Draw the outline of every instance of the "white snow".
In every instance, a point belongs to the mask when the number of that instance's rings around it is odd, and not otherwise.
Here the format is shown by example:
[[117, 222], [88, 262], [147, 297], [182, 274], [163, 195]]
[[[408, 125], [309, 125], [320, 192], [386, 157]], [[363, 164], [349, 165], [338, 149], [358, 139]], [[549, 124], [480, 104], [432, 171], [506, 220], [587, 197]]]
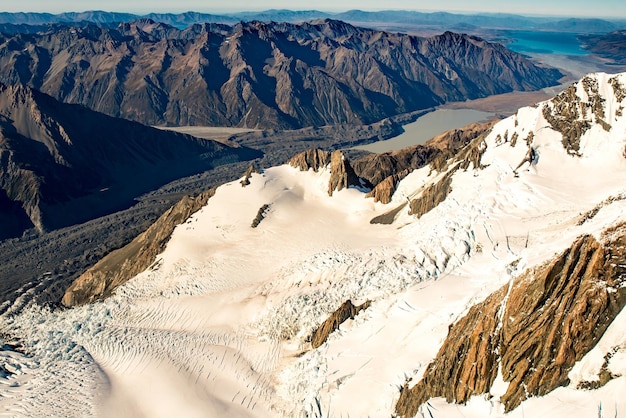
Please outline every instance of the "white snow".
[[[626, 193], [626, 123], [608, 81], [611, 76], [598, 74], [600, 92], [605, 98], [606, 119], [611, 121], [610, 133], [595, 125], [581, 138], [581, 157], [570, 157], [561, 145], [561, 135], [550, 128], [541, 113], [542, 105], [526, 108], [497, 124], [485, 140], [484, 170], [470, 169], [453, 174], [452, 192], [444, 202], [418, 220], [404, 209], [392, 225], [369, 224], [371, 219], [405, 203], [442, 176], [426, 167], [412, 173], [401, 182], [391, 204], [375, 203], [355, 188], [327, 194], [329, 170], [302, 172], [288, 166], [275, 167], [253, 175], [249, 186], [242, 188], [238, 181], [221, 186], [205, 207], [179, 226], [156, 264], [123, 286], [110, 299], [85, 307], [54, 311], [33, 305], [0, 318], [1, 328], [21, 337], [26, 355], [0, 350], [0, 363], [16, 373], [0, 379], [0, 414], [23, 416], [263, 416], [391, 416], [401, 387], [410, 377], [415, 384], [437, 353], [451, 325], [477, 303], [524, 271], [568, 247], [577, 236], [589, 233], [599, 236], [605, 228], [626, 220], [626, 200], [606, 200]], [[594, 349], [570, 371], [572, 383], [543, 397], [531, 398], [507, 416], [596, 416], [601, 403], [605, 417], [626, 409], [626, 319], [623, 311]], [[496, 397], [507, 387], [501, 376], [490, 397], [477, 395], [465, 405], [450, 405], [440, 398], [423, 405], [423, 416], [503, 417], [503, 407]], [[307, 340], [312, 331], [348, 298], [357, 305], [371, 299], [373, 305], [342, 325], [320, 348], [313, 350]], [[617, 377], [598, 390], [576, 390], [577, 382], [596, 378], [607, 352], [613, 352], [608, 367]], [[512, 172], [528, 152], [525, 139], [532, 130], [538, 160]], [[250, 226], [260, 207], [270, 205], [265, 218], [255, 229]], [[519, 134], [516, 147], [495, 140], [505, 135]], [[581, 216], [605, 202], [595, 216], [578, 226]], [[626, 73], [617, 78], [626, 87]]]

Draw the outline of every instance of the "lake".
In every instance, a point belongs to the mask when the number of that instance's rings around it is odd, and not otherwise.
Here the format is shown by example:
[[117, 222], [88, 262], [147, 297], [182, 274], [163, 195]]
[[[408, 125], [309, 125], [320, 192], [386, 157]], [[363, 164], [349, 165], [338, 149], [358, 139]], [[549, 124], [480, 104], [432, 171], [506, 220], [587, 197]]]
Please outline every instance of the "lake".
[[506, 30], [501, 32], [501, 36], [512, 41], [506, 44], [507, 48], [519, 53], [527, 54], [531, 55], [536, 54], [551, 54], [577, 56], [588, 55], [588, 52], [582, 48], [577, 33], [555, 32], [533, 31]]
[[433, 137], [448, 130], [460, 128], [474, 122], [484, 121], [493, 116], [493, 113], [486, 112], [470, 109], [439, 109], [418, 118], [415, 122], [403, 126], [405, 132], [393, 138], [366, 145], [355, 147], [355, 149], [365, 150], [371, 152], [378, 153], [396, 150], [415, 145], [422, 144]]

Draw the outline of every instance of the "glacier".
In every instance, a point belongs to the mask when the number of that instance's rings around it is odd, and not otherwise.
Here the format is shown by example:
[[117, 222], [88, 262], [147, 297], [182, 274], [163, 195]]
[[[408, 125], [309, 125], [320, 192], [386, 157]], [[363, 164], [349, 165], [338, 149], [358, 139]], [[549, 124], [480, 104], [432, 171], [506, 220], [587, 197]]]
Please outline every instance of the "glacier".
[[[529, 268], [549, 260], [583, 234], [601, 235], [607, 228], [626, 221], [626, 93], [626, 74], [590, 74], [570, 89], [580, 102], [576, 120], [585, 125], [575, 155], [563, 145], [563, 135], [548, 120], [565, 96], [519, 110], [516, 114], [499, 122], [479, 144], [481, 168], [452, 159], [440, 173], [428, 166], [413, 172], [400, 182], [390, 204], [384, 205], [365, 198], [362, 190], [350, 188], [328, 195], [329, 169], [302, 172], [288, 165], [273, 167], [252, 175], [246, 188], [237, 181], [220, 186], [206, 205], [178, 227], [156, 263], [120, 288], [108, 300], [70, 309], [54, 308], [21, 302], [0, 317], [3, 332], [19, 339], [21, 350], [0, 350], [0, 365], [10, 373], [0, 374], [0, 414], [10, 416], [222, 416], [245, 417], [284, 416], [390, 416], [405, 381], [418, 381], [448, 334], [449, 326], [467, 312], [469, 308]], [[505, 416], [596, 416], [600, 407], [607, 417], [626, 409], [626, 313], [621, 313], [598, 343], [570, 372], [571, 384], [541, 397], [531, 397]], [[391, 225], [371, 224], [370, 220], [417, 197], [453, 169], [450, 195], [419, 219], [402, 209]], [[431, 399], [423, 409], [423, 416], [505, 417], [497, 396], [476, 395], [465, 405], [450, 404], [440, 398]], [[349, 298], [357, 305], [371, 299], [371, 306], [340, 326], [319, 349], [312, 349], [307, 339], [318, 325]], [[609, 367], [616, 378], [597, 390], [576, 389], [578, 382], [595, 377], [608, 351], [615, 350]], [[262, 206], [270, 207], [256, 229], [249, 226]], [[537, 155], [530, 161], [524, 161], [530, 146]], [[503, 380], [492, 391], [502, 393]]]

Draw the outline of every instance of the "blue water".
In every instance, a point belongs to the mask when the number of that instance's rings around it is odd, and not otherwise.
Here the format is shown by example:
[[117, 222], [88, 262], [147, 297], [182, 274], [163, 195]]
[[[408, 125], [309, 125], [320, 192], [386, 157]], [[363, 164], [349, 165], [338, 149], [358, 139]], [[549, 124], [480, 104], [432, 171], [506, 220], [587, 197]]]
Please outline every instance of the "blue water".
[[589, 53], [581, 48], [581, 43], [577, 38], [578, 34], [574, 33], [552, 32], [530, 31], [524, 31], [512, 30], [510, 31], [502, 31], [502, 36], [512, 40], [512, 42], [505, 45], [510, 49], [516, 52], [529, 55], [538, 54], [551, 54], [581, 56]]

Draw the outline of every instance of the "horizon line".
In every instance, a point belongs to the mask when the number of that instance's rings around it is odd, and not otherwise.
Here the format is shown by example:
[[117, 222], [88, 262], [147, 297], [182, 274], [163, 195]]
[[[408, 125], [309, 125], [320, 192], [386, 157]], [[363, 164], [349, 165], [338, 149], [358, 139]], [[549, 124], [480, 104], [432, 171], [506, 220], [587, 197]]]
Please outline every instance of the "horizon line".
[[314, 9], [299, 9], [271, 8], [257, 10], [247, 9], [243, 9], [227, 11], [224, 10], [220, 11], [196, 10], [192, 9], [181, 11], [167, 11], [163, 10], [143, 11], [123, 11], [99, 9], [92, 9], [81, 11], [74, 10], [57, 12], [45, 11], [0, 11], [0, 14], [47, 14], [55, 16], [66, 14], [74, 14], [93, 13], [97, 12], [119, 14], [130, 14], [140, 17], [152, 14], [163, 14], [180, 15], [188, 13], [194, 13], [228, 17], [235, 17], [244, 13], [257, 14], [271, 12], [312, 12], [325, 13], [331, 15], [338, 15], [351, 12], [373, 13], [390, 12], [404, 12], [426, 14], [444, 13], [453, 15], [468, 16], [511, 16], [533, 18], [563, 18], [586, 19], [601, 19], [617, 21], [622, 20], [626, 20], [626, 16], [619, 17], [598, 15], [592, 16], [588, 15], [545, 13], [538, 14], [528, 13], [502, 12], [470, 11], [426, 10], [398, 8], [397, 9], [391, 8], [371, 10], [359, 9], [351, 9], [340, 11], [334, 11]]

